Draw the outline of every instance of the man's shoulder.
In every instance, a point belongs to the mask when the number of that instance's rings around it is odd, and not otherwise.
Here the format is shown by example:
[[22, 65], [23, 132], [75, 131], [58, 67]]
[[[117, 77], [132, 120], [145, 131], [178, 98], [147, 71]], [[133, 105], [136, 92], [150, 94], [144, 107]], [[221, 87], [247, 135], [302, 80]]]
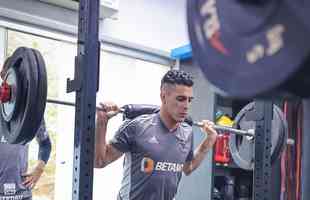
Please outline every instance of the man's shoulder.
[[119, 128], [119, 132], [120, 130], [121, 132], [125, 130], [127, 131], [142, 132], [147, 128], [153, 125], [156, 119], [156, 115], [154, 114], [144, 114], [146, 115], [141, 115], [133, 119], [126, 119]]
[[126, 124], [132, 126], [144, 126], [144, 125], [153, 123], [156, 118], [156, 114], [143, 114], [145, 115], [141, 115], [133, 119], [125, 120], [124, 124]]

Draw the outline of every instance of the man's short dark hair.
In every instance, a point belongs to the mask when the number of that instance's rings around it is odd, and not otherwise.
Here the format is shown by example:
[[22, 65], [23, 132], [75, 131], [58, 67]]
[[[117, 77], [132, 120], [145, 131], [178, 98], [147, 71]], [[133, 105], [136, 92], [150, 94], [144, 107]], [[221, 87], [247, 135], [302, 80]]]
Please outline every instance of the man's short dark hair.
[[165, 84], [182, 85], [189, 86], [187, 87], [192, 87], [194, 83], [193, 81], [193, 77], [188, 73], [180, 70], [169, 70], [164, 76], [161, 81], [161, 87]]

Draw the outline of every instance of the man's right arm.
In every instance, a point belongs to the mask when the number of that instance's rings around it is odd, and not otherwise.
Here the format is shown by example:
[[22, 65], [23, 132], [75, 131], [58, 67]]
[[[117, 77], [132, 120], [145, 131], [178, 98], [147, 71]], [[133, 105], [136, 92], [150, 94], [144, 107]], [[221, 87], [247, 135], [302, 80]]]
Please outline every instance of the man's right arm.
[[107, 144], [106, 139], [107, 126], [109, 118], [110, 118], [107, 114], [109, 111], [117, 113], [118, 108], [113, 104], [112, 105], [106, 104], [105, 105], [101, 104], [101, 105], [106, 111], [107, 112], [102, 111], [98, 111], [97, 114], [96, 132], [95, 143], [95, 150], [94, 167], [97, 168], [103, 168], [114, 161], [121, 157], [123, 153], [118, 150], [111, 145], [112, 144]]
[[119, 151], [110, 144], [106, 144], [104, 149], [103, 152], [99, 153], [96, 152], [95, 159], [94, 167], [97, 168], [103, 168], [114, 161], [121, 157], [123, 153]]

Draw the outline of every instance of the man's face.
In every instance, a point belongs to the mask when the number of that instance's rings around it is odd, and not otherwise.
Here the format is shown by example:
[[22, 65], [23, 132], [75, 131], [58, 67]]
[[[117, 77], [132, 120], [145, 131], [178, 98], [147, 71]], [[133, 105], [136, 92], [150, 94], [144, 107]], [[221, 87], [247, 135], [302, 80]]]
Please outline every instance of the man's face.
[[180, 122], [184, 121], [184, 120], [188, 114], [189, 108], [193, 99], [193, 91], [192, 87], [187, 86], [183, 85], [171, 85], [169, 86], [164, 88], [162, 92], [162, 99], [164, 106], [164, 107], [170, 115], [176, 122]]

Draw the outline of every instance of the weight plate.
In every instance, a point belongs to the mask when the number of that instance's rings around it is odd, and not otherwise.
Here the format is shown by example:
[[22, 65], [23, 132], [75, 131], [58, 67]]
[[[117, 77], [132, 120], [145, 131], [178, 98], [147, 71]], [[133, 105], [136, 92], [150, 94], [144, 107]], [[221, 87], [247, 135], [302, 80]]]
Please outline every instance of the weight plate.
[[[231, 134], [230, 137], [229, 146], [232, 157], [235, 163], [241, 168], [247, 170], [253, 170], [254, 166], [254, 144], [255, 142], [253, 136], [252, 138], [247, 136], [242, 136]], [[273, 164], [279, 157], [283, 150], [285, 146], [285, 142], [287, 139], [287, 128], [286, 121], [280, 108], [274, 105], [273, 110], [273, 116], [271, 132], [271, 164]], [[253, 112], [255, 112], [255, 106], [254, 101], [244, 107], [237, 115], [235, 119], [235, 128], [244, 130], [255, 129], [255, 121], [251, 117]]]
[[24, 144], [30, 141], [35, 135], [36, 131], [33, 124], [34, 115], [36, 108], [37, 104], [38, 84], [38, 74], [35, 57], [31, 49], [25, 47], [17, 48], [9, 59], [8, 68], [14, 68], [20, 78], [21, 84], [20, 92], [20, 96], [15, 98], [20, 99], [19, 109], [14, 118], [9, 121], [5, 121], [2, 115], [0, 115], [0, 123], [3, 136], [5, 141], [9, 143], [18, 144]]
[[[309, 10], [309, 3], [305, 3], [296, 10], [291, 6], [295, 3], [301, 5], [301, 2], [286, 0], [274, 0], [263, 3], [259, 1], [235, 1], [213, 0], [187, 0], [187, 16], [189, 36], [191, 42], [194, 60], [197, 62], [208, 81], [222, 94], [234, 97], [243, 98], [248, 98], [261, 95], [264, 95], [277, 88], [283, 88], [279, 87], [296, 74], [299, 70], [303, 68], [305, 61], [310, 54], [309, 36], [310, 31], [305, 21], [310, 17]], [[304, 13], [300, 16], [296, 14], [297, 11]], [[309, 80], [306, 86], [310, 86]], [[307, 91], [306, 96], [310, 95]]]
[[[34, 130], [35, 135], [37, 131], [41, 124], [42, 119], [43, 121], [45, 109], [47, 96], [47, 75], [45, 63], [43, 57], [39, 51], [34, 49], [32, 49], [35, 58], [35, 62], [33, 64], [37, 67], [38, 77], [37, 99], [37, 101], [35, 109], [33, 116], [33, 120], [32, 125], [33, 125], [32, 130]], [[32, 140], [33, 136], [32, 133], [31, 135], [27, 135], [27, 137], [25, 137], [25, 144], [28, 141]]]

